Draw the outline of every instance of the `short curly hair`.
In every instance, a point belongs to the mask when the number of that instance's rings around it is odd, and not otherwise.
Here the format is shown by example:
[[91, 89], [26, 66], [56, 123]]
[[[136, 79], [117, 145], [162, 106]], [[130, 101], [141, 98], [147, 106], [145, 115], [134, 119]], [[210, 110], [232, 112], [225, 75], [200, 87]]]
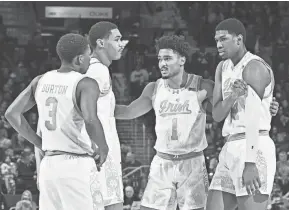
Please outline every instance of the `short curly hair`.
[[162, 49], [171, 49], [176, 52], [185, 57], [188, 59], [190, 56], [192, 51], [191, 47], [189, 43], [185, 41], [185, 39], [179, 36], [175, 35], [171, 35], [167, 36], [163, 36], [156, 41], [156, 49], [157, 53]]
[[73, 59], [77, 56], [85, 53], [85, 52], [88, 48], [89, 44], [86, 38], [79, 34], [69, 33], [70, 34], [66, 34], [61, 37], [58, 42], [56, 48], [57, 53], [61, 61], [65, 61], [66, 62], [71, 63]]
[[91, 47], [94, 48], [96, 47], [96, 41], [99, 39], [103, 39], [109, 36], [111, 31], [111, 30], [119, 28], [115, 24], [107, 21], [100, 21], [92, 26], [89, 32], [89, 36], [88, 36]]

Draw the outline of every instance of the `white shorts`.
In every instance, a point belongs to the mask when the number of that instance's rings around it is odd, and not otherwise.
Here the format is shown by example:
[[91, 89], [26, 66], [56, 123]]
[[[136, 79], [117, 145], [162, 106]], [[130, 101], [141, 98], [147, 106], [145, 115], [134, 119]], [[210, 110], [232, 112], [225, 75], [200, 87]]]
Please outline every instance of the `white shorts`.
[[101, 187], [99, 193], [103, 195], [104, 205], [105, 206], [113, 205], [114, 204], [123, 203], [123, 184], [122, 177], [121, 158], [119, 154], [120, 154], [120, 150], [119, 148], [119, 152], [113, 152], [113, 150], [110, 150], [105, 163], [102, 165], [101, 170], [99, 173], [99, 177], [101, 185]]
[[103, 210], [104, 208], [101, 192], [99, 194], [100, 182], [98, 177], [98, 173], [94, 160], [89, 157], [83, 157], [64, 154], [66, 155], [45, 156], [41, 162], [40, 166], [39, 177], [40, 198], [39, 203], [39, 208], [42, 210], [78, 210], [82, 209], [89, 210]]
[[[219, 163], [210, 185], [210, 190], [217, 190], [226, 192], [240, 196], [248, 195], [246, 189], [243, 185], [242, 178], [243, 169], [244, 169], [246, 150], [246, 142], [245, 138], [240, 140], [230, 141], [225, 144], [219, 156]], [[276, 168], [276, 161], [275, 146], [273, 140], [268, 136], [259, 136], [259, 149], [257, 153], [257, 157], [256, 164], [258, 169], [262, 187], [261, 185], [260, 191], [262, 194], [266, 194], [270, 195], [273, 187], [274, 179]]]
[[205, 163], [204, 155], [199, 156], [184, 160], [173, 161], [164, 159], [156, 155], [153, 159], [150, 169], [149, 180], [142, 199], [141, 205], [145, 207], [161, 210], [175, 210], [178, 205], [181, 210], [185, 210], [201, 208], [205, 207], [209, 184]]

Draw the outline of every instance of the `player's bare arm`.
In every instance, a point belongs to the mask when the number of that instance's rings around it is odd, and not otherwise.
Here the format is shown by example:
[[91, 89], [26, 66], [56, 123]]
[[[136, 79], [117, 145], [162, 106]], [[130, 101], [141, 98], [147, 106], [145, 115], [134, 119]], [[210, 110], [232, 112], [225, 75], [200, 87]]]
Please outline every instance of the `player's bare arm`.
[[129, 106], [123, 105], [116, 105], [115, 110], [115, 117], [116, 119], [120, 119], [127, 120], [136, 118], [141, 116], [145, 114], [151, 110], [153, 108], [152, 103], [152, 98], [156, 82], [150, 82], [144, 89], [140, 97], [135, 100], [128, 105]]
[[244, 95], [246, 90], [246, 86], [245, 83], [240, 80], [236, 80], [233, 85], [232, 89], [232, 93], [224, 100], [222, 94], [222, 68], [223, 62], [220, 62], [217, 67], [216, 73], [215, 76], [215, 84], [213, 96], [213, 118], [216, 122], [220, 122], [224, 120], [228, 115], [232, 107], [239, 96]]
[[89, 136], [92, 141], [92, 143], [97, 145], [99, 149], [100, 158], [99, 167], [105, 162], [109, 149], [105, 137], [102, 125], [98, 117], [97, 112], [97, 103], [100, 93], [99, 87], [97, 82], [93, 79], [85, 77], [78, 83], [76, 91], [76, 95], [78, 106], [82, 113], [87, 132]]
[[207, 114], [211, 114], [212, 112], [213, 99], [214, 83], [212, 80], [207, 79], [203, 79], [201, 80], [200, 89], [200, 98], [199, 98], [201, 101], [203, 110], [207, 110], [206, 111]]
[[265, 88], [269, 85], [271, 81], [271, 77], [270, 73], [263, 63], [255, 60], [251, 60], [246, 67], [243, 72], [243, 78], [248, 86], [248, 90], [246, 98], [245, 107], [245, 115], [246, 119], [245, 123], [246, 129], [246, 156], [245, 167], [243, 173], [243, 178], [248, 194], [252, 194], [261, 187], [261, 183], [256, 165], [255, 163], [257, 154], [258, 147], [259, 131], [259, 125], [261, 113], [260, 107], [264, 96]]
[[25, 118], [23, 114], [29, 110], [36, 104], [35, 100], [34, 95], [38, 82], [41, 77], [42, 76], [37, 76], [39, 77], [34, 78], [27, 88], [20, 93], [19, 95], [8, 108], [6, 111], [5, 116], [8, 121], [15, 130], [26, 139], [31, 143], [41, 150], [42, 148], [42, 141], [41, 139], [31, 127]]
[[43, 151], [39, 149], [35, 146], [35, 150], [34, 148], [35, 154], [36, 165], [37, 179], [37, 185], [39, 191], [39, 178], [40, 164], [42, 160], [44, 157], [44, 153]]

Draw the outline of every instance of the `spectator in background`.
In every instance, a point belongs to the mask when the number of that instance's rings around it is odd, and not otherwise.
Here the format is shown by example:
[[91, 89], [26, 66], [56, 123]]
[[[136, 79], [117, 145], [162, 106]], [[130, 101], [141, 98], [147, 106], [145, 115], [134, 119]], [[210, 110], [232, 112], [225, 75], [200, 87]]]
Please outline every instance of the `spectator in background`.
[[21, 199], [16, 205], [16, 207], [18, 203], [21, 202], [26, 201], [28, 204], [28, 201], [31, 205], [31, 210], [35, 210], [37, 209], [37, 205], [36, 204], [33, 200], [32, 194], [29, 190], [25, 190], [22, 194]]
[[131, 94], [134, 99], [140, 96], [144, 88], [148, 82], [149, 80], [149, 76], [148, 72], [144, 67], [143, 69], [142, 62], [139, 60], [138, 59], [136, 69], [133, 71], [132, 72], [130, 77], [131, 87]]
[[16, 205], [16, 206], [15, 210], [34, 210], [32, 207], [32, 206], [31, 202], [25, 200], [23, 201], [19, 201]]
[[276, 142], [277, 142], [277, 140], [278, 128], [275, 126], [273, 126], [270, 132], [271, 132], [271, 135], [270, 135], [273, 141]]
[[[127, 154], [128, 152], [132, 152], [132, 150], [130, 146], [122, 143], [121, 146], [121, 157], [122, 163], [124, 163], [126, 159]], [[122, 167], [124, 170], [124, 165]]]
[[31, 127], [34, 131], [37, 131], [38, 118], [37, 113], [33, 112], [32, 111], [29, 115], [29, 119], [28, 121]]
[[124, 203], [123, 209], [126, 210], [131, 210], [132, 204], [133, 202], [137, 200], [137, 196], [136, 198], [134, 190], [132, 186], [126, 186], [125, 188]]
[[278, 182], [279, 186], [280, 186], [283, 193], [283, 195], [289, 191], [289, 164], [287, 152], [283, 150], [281, 150], [278, 155], [278, 159], [279, 159], [276, 165], [276, 177], [277, 177], [279, 181]]
[[13, 137], [12, 135], [12, 140], [14, 147], [13, 145], [14, 150], [18, 152], [18, 151], [22, 151], [20, 152], [24, 151], [24, 148], [28, 146], [28, 141], [26, 141], [24, 137], [23, 137], [19, 134], [18, 133], [14, 133]]
[[6, 155], [4, 163], [1, 164], [1, 173], [3, 177], [4, 183], [5, 181], [5, 185], [7, 192], [7, 194], [11, 194], [14, 195], [16, 191], [15, 185], [15, 181], [14, 179], [17, 175], [17, 171], [15, 163], [12, 162], [10, 157]]
[[140, 210], [141, 202], [142, 196], [143, 198], [144, 189], [140, 189], [135, 199], [132, 204], [131, 209], [132, 210]]
[[36, 190], [36, 184], [33, 178], [36, 168], [36, 164], [34, 154], [33, 155], [32, 150], [30, 147], [26, 147], [23, 152], [22, 151], [21, 158], [17, 161], [18, 167], [18, 175], [17, 184], [20, 186], [16, 188], [23, 189]]
[[138, 167], [142, 165], [141, 162], [140, 163], [137, 159], [136, 161], [135, 154], [131, 152], [128, 152], [126, 158], [125, 165], [124, 169], [126, 167]]
[[273, 55], [275, 59], [273, 60], [274, 64], [282, 63], [286, 63], [288, 59], [287, 57], [289, 49], [288, 46], [288, 42], [286, 36], [287, 35], [283, 32], [281, 33], [279, 33], [279, 37], [277, 38], [277, 42], [275, 43], [273, 53], [274, 51], [274, 55]]
[[151, 68], [151, 71], [149, 73], [149, 82], [153, 82], [157, 81], [157, 78], [158, 80], [161, 76], [160, 69], [159, 71], [158, 67], [155, 66], [157, 65], [153, 65]]

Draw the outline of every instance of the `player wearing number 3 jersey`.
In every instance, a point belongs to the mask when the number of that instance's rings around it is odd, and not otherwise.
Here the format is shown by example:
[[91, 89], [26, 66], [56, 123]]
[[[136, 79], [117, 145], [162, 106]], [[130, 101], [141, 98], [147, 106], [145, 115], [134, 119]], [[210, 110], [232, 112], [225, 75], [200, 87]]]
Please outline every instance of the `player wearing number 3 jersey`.
[[177, 36], [163, 36], [157, 42], [157, 47], [158, 57], [162, 78], [154, 82], [148, 84], [143, 91], [142, 95], [128, 106], [116, 105], [115, 116], [118, 119], [132, 119], [140, 116], [148, 112], [153, 108], [156, 116], [156, 125], [155, 129], [157, 137], [155, 147], [157, 152], [152, 161], [150, 169], [149, 180], [142, 199], [141, 206], [141, 210], [149, 209], [166, 210], [175, 210], [178, 204], [180, 210], [203, 209], [205, 207], [209, 184], [208, 180], [203, 151], [207, 146], [205, 131], [206, 123], [206, 110], [211, 108], [214, 82], [192, 74], [187, 74], [184, 70], [184, 65], [190, 54], [190, 46], [181, 38]]
[[[99, 90], [97, 82], [90, 78], [84, 76], [89, 66], [90, 60], [90, 48], [86, 38], [77, 34], [67, 34], [60, 38], [56, 48], [62, 64], [60, 69], [50, 71], [35, 78], [31, 83], [18, 97], [11, 105], [6, 112], [6, 117], [13, 127], [23, 136], [37, 147], [37, 151], [43, 151], [44, 155], [39, 168], [39, 162], [37, 165], [39, 183], [40, 197], [39, 205], [41, 210], [78, 210], [82, 209], [89, 210], [103, 210], [102, 196], [101, 194], [96, 194], [99, 190], [100, 184], [96, 181], [98, 172], [94, 157], [98, 154], [100, 155], [98, 167], [103, 164], [108, 153], [108, 146], [106, 142], [103, 129], [97, 114], [97, 102], [99, 94]], [[39, 115], [38, 128], [39, 132], [38, 135], [33, 131], [22, 114], [32, 108], [36, 103]], [[85, 128], [90, 138], [86, 138], [83, 134], [82, 128]], [[99, 149], [99, 154], [97, 151], [93, 143], [97, 145]]]

